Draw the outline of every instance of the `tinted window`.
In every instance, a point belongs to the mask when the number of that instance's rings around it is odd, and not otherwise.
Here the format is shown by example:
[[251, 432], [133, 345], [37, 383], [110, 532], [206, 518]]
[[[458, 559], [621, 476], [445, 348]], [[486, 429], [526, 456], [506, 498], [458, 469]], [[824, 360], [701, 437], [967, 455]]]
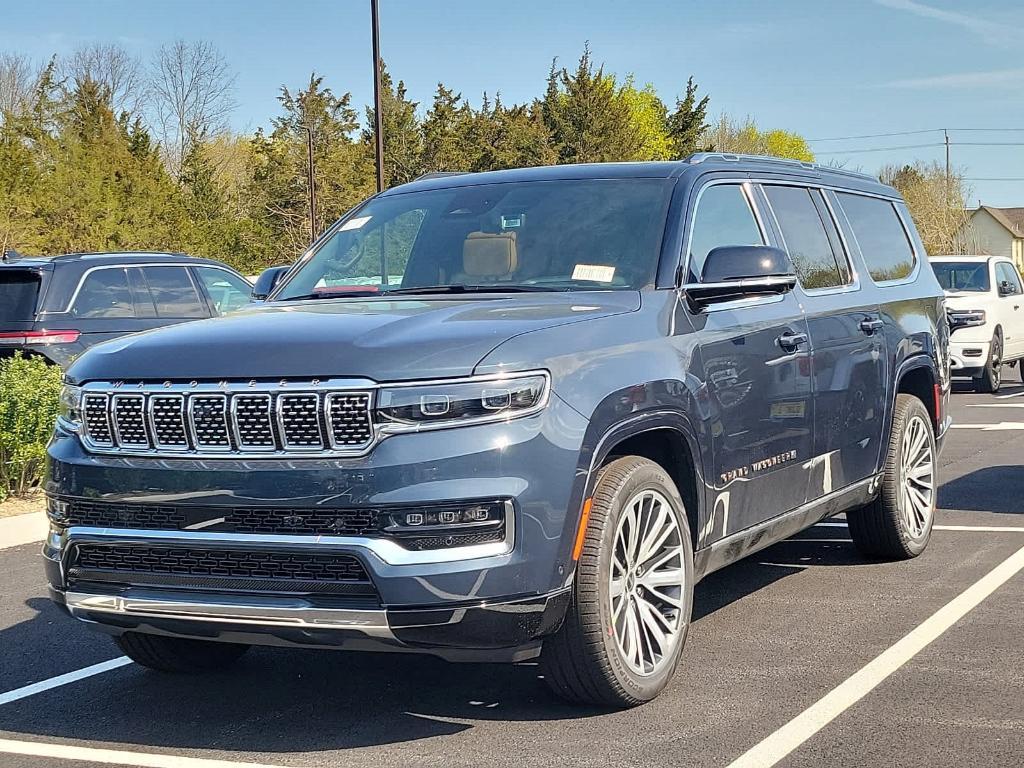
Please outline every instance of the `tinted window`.
[[37, 275], [29, 271], [0, 269], [0, 322], [33, 320], [34, 316], [36, 301], [39, 288], [39, 279]]
[[207, 312], [185, 268], [170, 266], [146, 267], [143, 271], [159, 317], [178, 318], [199, 318], [207, 316]]
[[511, 182], [423, 190], [375, 197], [344, 221], [292, 275], [275, 296], [277, 300], [352, 292], [384, 292], [392, 288], [464, 285], [493, 290], [519, 286], [555, 290], [635, 289], [652, 283], [657, 265], [672, 181], [663, 179], [588, 179]]
[[990, 289], [988, 262], [932, 262], [933, 270], [940, 285], [944, 290], [953, 291], [986, 292]]
[[886, 200], [849, 193], [838, 193], [838, 197], [857, 241], [871, 276], [876, 282], [900, 279], [908, 276], [913, 270], [915, 257], [910, 242], [892, 203]]
[[121, 318], [136, 317], [125, 269], [119, 268], [104, 268], [89, 273], [80, 288], [72, 309], [74, 316], [82, 318]]
[[764, 188], [782, 233], [788, 253], [804, 289], [816, 289], [840, 286], [846, 282], [830, 238], [818, 207], [815, 203], [814, 196], [820, 197], [820, 192], [800, 187], [768, 186]]
[[698, 280], [708, 253], [716, 247], [735, 245], [763, 245], [764, 241], [753, 212], [741, 186], [732, 184], [722, 184], [709, 186], [702, 191], [693, 222], [690, 243], [690, 271], [692, 280]]
[[198, 267], [194, 269], [199, 277], [218, 314], [223, 314], [240, 308], [248, 304], [250, 300], [251, 286], [239, 277], [225, 270], [208, 267]]
[[1016, 294], [1021, 294], [1021, 284], [1016, 270], [1014, 266], [1006, 262], [998, 262], [996, 265], [996, 276], [1001, 287], [1006, 282]]

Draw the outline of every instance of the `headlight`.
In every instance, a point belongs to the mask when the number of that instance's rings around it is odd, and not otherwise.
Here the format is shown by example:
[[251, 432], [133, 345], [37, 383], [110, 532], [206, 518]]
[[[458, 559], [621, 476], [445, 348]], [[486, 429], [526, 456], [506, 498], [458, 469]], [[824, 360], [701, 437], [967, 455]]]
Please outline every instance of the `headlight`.
[[76, 430], [81, 426], [82, 420], [81, 404], [82, 392], [80, 387], [64, 384], [60, 392], [58, 410], [58, 419], [66, 429]]
[[536, 413], [546, 405], [549, 388], [548, 373], [531, 372], [420, 384], [384, 386], [379, 391], [375, 413], [382, 432], [392, 433], [502, 421]]

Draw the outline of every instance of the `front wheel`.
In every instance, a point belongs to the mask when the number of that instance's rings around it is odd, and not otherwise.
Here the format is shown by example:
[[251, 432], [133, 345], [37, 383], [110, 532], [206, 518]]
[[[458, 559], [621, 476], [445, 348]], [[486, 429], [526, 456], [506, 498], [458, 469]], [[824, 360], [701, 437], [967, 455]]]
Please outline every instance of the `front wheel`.
[[997, 332], [991, 341], [989, 358], [985, 367], [982, 372], [975, 380], [975, 387], [977, 391], [984, 393], [997, 393], [1001, 386], [1001, 371], [1003, 360], [1003, 346], [1001, 336]]
[[892, 559], [909, 559], [917, 556], [926, 548], [931, 534], [936, 503], [937, 479], [937, 449], [930, 414], [920, 399], [908, 394], [897, 394], [893, 422], [879, 495], [873, 502], [847, 515], [850, 534], [855, 545], [863, 555]]
[[615, 707], [631, 707], [654, 699], [667, 685], [679, 661], [691, 616], [693, 588], [692, 545], [683, 503], [671, 478], [660, 466], [642, 457], [624, 457], [608, 463], [599, 473], [576, 572], [571, 602], [561, 629], [544, 643], [542, 662], [546, 682], [559, 695], [571, 701]]

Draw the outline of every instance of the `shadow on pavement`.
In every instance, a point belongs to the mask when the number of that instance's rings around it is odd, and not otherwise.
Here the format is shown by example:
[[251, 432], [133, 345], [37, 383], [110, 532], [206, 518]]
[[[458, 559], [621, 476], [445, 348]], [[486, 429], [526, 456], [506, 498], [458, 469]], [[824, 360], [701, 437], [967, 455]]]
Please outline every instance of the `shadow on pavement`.
[[940, 509], [951, 509], [961, 511], [974, 511], [1024, 515], [1024, 465], [1002, 465], [982, 468], [943, 483], [939, 488], [938, 505]]
[[[608, 714], [606, 710], [568, 705], [555, 698], [543, 684], [537, 663], [511, 665], [451, 664], [427, 656], [257, 648], [232, 669], [196, 677], [165, 675], [130, 666], [0, 707], [0, 731], [43, 737], [176, 749], [201, 749], [243, 753], [289, 754], [404, 743], [473, 729], [475, 721], [558, 721]], [[718, 610], [804, 569], [805, 565], [841, 565], [864, 564], [849, 542], [829, 540], [846, 536], [845, 529], [816, 529], [803, 533], [812, 541], [789, 540], [708, 577], [697, 588], [693, 621], [697, 622]], [[49, 624], [31, 621], [0, 631], [0, 647], [27, 646], [41, 651], [71, 634], [89, 631], [68, 618]]]

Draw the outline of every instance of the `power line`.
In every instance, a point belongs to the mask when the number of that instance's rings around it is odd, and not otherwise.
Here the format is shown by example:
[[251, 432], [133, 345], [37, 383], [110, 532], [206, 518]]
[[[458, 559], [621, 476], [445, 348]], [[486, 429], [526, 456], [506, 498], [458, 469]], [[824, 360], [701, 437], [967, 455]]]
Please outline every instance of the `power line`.
[[1024, 177], [964, 177], [964, 181], [974, 181], [997, 182], [1024, 182]]
[[[816, 152], [815, 155], [838, 155], [868, 153], [890, 151], [896, 151], [912, 149], [942, 147], [946, 146], [946, 141], [934, 143], [896, 146], [865, 148], [860, 148], [841, 150], [833, 150], [825, 152]], [[947, 144], [952, 147], [1016, 146], [1024, 146], [1024, 142], [956, 142], [952, 141]]]
[[986, 128], [974, 127], [972, 128], [937, 128], [861, 135], [807, 139], [808, 142], [839, 141], [916, 135], [941, 132], [945, 130], [961, 132], [1023, 132], [1024, 128], [1019, 127], [1007, 128]]

